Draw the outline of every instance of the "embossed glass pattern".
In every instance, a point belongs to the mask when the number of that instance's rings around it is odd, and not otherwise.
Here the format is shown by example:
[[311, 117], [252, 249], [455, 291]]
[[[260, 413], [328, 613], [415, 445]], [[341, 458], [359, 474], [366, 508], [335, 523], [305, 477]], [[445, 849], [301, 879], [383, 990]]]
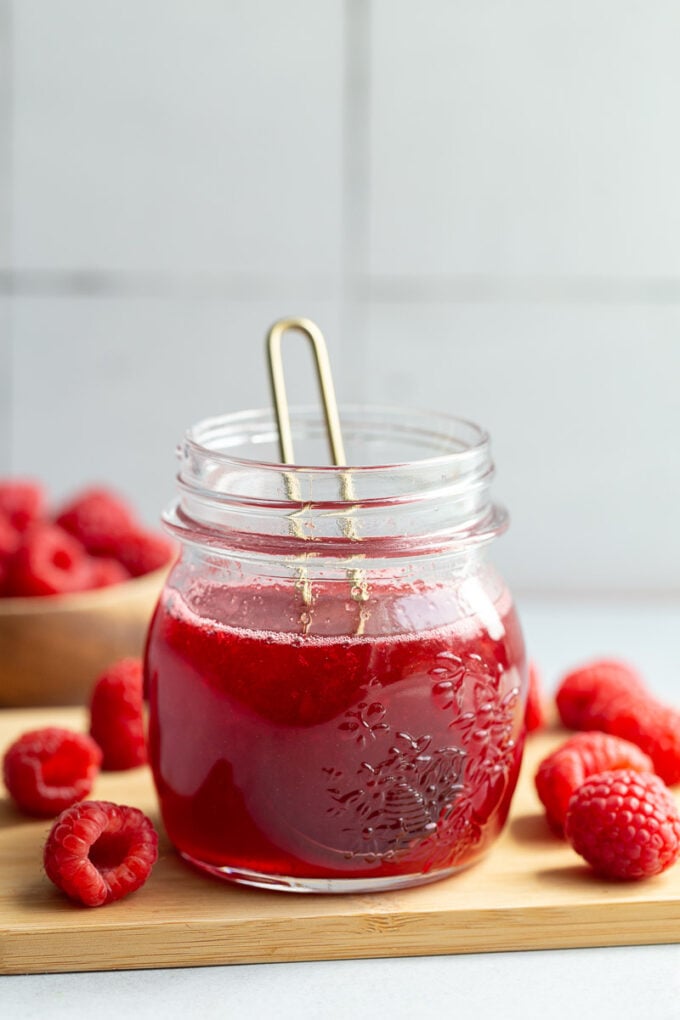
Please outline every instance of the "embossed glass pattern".
[[[341, 413], [351, 467], [285, 467], [275, 462], [275, 428], [269, 412], [252, 412], [199, 423], [181, 443], [178, 498], [165, 515], [168, 527], [180, 538], [183, 553], [169, 578], [150, 629], [146, 665], [150, 704], [151, 760], [165, 827], [177, 850], [195, 865], [231, 880], [283, 889], [338, 892], [397, 888], [442, 878], [478, 860], [495, 840], [506, 819], [519, 768], [524, 735], [525, 663], [521, 632], [509, 592], [487, 558], [487, 545], [506, 525], [506, 514], [490, 501], [492, 471], [488, 436], [473, 424], [440, 415], [375, 408], [345, 408]], [[323, 422], [314, 411], [293, 411], [295, 447], [308, 463], [323, 462]]]

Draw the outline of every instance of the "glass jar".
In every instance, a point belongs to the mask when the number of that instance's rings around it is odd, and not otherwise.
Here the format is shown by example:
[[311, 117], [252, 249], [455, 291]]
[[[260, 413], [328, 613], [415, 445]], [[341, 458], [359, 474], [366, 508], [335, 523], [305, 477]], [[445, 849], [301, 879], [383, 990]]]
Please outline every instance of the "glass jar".
[[[508, 589], [486, 558], [486, 545], [506, 527], [506, 513], [489, 501], [493, 470], [487, 434], [472, 423], [442, 415], [391, 409], [350, 407], [340, 410], [350, 467], [285, 466], [277, 462], [277, 431], [272, 411], [252, 411], [206, 420], [189, 430], [180, 448], [179, 496], [164, 517], [167, 527], [180, 540], [181, 554], [168, 579], [150, 629], [145, 663], [150, 710], [150, 757], [164, 824], [171, 841], [187, 862], [235, 882], [286, 890], [329, 892], [386, 890], [434, 881], [478, 861], [496, 838], [505, 822], [518, 775], [524, 737], [526, 666], [521, 630]], [[306, 465], [324, 463], [326, 431], [321, 411], [292, 409], [292, 429], [299, 460]]]

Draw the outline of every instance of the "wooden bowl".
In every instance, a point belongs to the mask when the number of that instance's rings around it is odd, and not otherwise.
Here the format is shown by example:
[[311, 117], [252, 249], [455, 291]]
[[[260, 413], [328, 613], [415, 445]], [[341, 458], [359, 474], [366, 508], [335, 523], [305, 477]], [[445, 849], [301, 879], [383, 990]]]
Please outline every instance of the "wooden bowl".
[[118, 658], [142, 655], [148, 626], [168, 571], [166, 567], [141, 577], [92, 591], [57, 596], [0, 598], [0, 707], [87, 704], [95, 678]]

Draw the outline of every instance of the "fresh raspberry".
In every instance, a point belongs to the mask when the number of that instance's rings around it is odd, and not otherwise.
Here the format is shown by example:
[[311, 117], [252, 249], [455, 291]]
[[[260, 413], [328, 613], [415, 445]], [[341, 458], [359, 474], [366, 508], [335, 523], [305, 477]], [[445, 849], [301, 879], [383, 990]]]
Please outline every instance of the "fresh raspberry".
[[128, 658], [115, 663], [98, 678], [93, 689], [90, 708], [90, 734], [103, 751], [103, 769], [116, 771], [129, 769], [144, 764], [147, 760], [143, 707], [142, 663], [140, 659]]
[[0, 510], [8, 519], [13, 528], [18, 531], [23, 531], [43, 517], [45, 509], [45, 496], [42, 486], [34, 481], [5, 479], [0, 482]]
[[9, 583], [12, 594], [20, 596], [40, 596], [66, 593], [85, 590], [90, 583], [90, 561], [81, 544], [71, 536], [55, 525], [37, 525], [26, 532], [23, 542], [13, 558], [11, 565]]
[[0, 510], [0, 559], [9, 559], [17, 550], [21, 542], [21, 534], [12, 524], [8, 515]]
[[643, 772], [653, 771], [653, 762], [638, 746], [625, 740], [597, 731], [589, 731], [576, 734], [567, 740], [541, 762], [535, 775], [535, 785], [540, 800], [545, 808], [548, 822], [556, 832], [562, 833], [571, 796], [589, 776], [606, 770], [627, 769]]
[[8, 516], [0, 510], [0, 594], [5, 594], [8, 585], [11, 569], [11, 559], [18, 548], [21, 540], [21, 534], [12, 525]]
[[138, 809], [103, 801], [85, 801], [64, 811], [54, 823], [44, 847], [44, 865], [46, 873], [52, 882], [72, 899], [86, 906], [95, 907], [120, 899], [141, 887], [147, 880], [158, 855], [158, 836], [151, 821]]
[[130, 575], [124, 566], [116, 559], [108, 557], [91, 557], [90, 562], [90, 578], [89, 587], [94, 589], [113, 585], [129, 579]]
[[655, 771], [669, 786], [680, 782], [680, 711], [665, 705], [653, 698], [636, 672], [624, 664], [605, 661], [587, 666], [575, 671], [564, 678], [557, 694], [558, 711], [565, 725], [578, 729], [597, 729], [630, 741], [640, 747], [652, 759]]
[[591, 776], [575, 793], [570, 802], [566, 820], [566, 837], [573, 848], [603, 877], [614, 879], [639, 879], [659, 874], [675, 862], [680, 854], [680, 813], [673, 797], [658, 775], [629, 770], [603, 771]]
[[528, 691], [525, 716], [526, 733], [532, 733], [544, 727], [547, 719], [545, 701], [543, 694], [541, 677], [535, 662], [530, 662], [528, 670]]
[[56, 523], [65, 530], [78, 539], [89, 553], [94, 555], [111, 556], [118, 558], [116, 548], [123, 536], [136, 529], [133, 513], [129, 505], [108, 489], [95, 487], [83, 491], [71, 502], [60, 511], [56, 518]]
[[115, 546], [115, 555], [129, 572], [131, 576], [136, 577], [149, 573], [166, 565], [174, 555], [174, 544], [163, 535], [153, 532], [141, 530], [137, 530], [124, 535]]
[[640, 674], [625, 663], [609, 660], [598, 660], [587, 664], [567, 674], [562, 680], [557, 691], [556, 698], [557, 708], [561, 719], [566, 728], [584, 730], [604, 728], [602, 724], [614, 699], [634, 693], [641, 693], [646, 690]]
[[607, 731], [630, 741], [639, 747], [651, 758], [655, 771], [668, 786], [680, 783], [680, 710], [667, 706], [650, 697], [619, 698], [612, 707], [608, 719], [603, 723]]
[[56, 727], [48, 727], [25, 733], [11, 745], [4, 756], [3, 769], [5, 785], [19, 808], [29, 814], [45, 817], [52, 817], [86, 797], [90, 792], [101, 765], [102, 755], [100, 748], [89, 736]]

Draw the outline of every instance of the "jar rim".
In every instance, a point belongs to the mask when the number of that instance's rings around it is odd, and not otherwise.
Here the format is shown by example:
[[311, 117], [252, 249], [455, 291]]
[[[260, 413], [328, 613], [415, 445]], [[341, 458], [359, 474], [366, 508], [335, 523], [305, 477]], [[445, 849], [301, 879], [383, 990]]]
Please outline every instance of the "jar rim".
[[[342, 405], [340, 411], [349, 463], [342, 465], [305, 463], [287, 464], [271, 458], [270, 452], [278, 452], [278, 429], [273, 409], [255, 409], [207, 418], [190, 427], [179, 447], [178, 497], [164, 517], [166, 525], [187, 537], [192, 534], [204, 545], [214, 535], [217, 541], [251, 547], [266, 542], [272, 548], [290, 548], [297, 555], [335, 554], [342, 557], [364, 555], [361, 542], [370, 538], [372, 548], [410, 551], [484, 543], [506, 528], [506, 511], [490, 501], [490, 484], [494, 474], [489, 435], [471, 421], [446, 414], [382, 405]], [[316, 454], [327, 449], [328, 436], [321, 407], [298, 406], [291, 408], [291, 428], [295, 446]], [[377, 458], [390, 457], [395, 450], [406, 455], [379, 463]], [[265, 454], [258, 459], [241, 455], [244, 450]]]
[[[416, 435], [451, 446], [448, 450], [426, 456], [375, 463], [356, 463], [350, 459], [343, 466], [327, 463], [297, 462], [286, 464], [286, 469], [295, 473], [336, 473], [341, 470], [368, 476], [394, 469], [415, 468], [432, 469], [465, 462], [488, 452], [490, 441], [488, 432], [470, 419], [441, 412], [394, 405], [370, 404], [340, 404], [339, 409], [341, 424], [359, 416], [364, 424], [367, 417], [383, 428], [397, 427], [406, 435]], [[278, 428], [273, 408], [262, 407], [233, 412], [201, 419], [185, 431], [183, 443], [198, 455], [209, 451], [212, 458], [223, 463], [281, 473], [282, 461], [240, 456], [210, 444], [207, 440], [218, 438], [228, 440], [227, 447], [243, 446], [257, 434], [255, 426], [259, 426], [260, 442], [263, 434], [272, 442], [278, 442]], [[294, 405], [289, 408], [293, 435], [297, 426], [316, 421], [323, 423], [322, 409], [313, 405]], [[460, 431], [465, 430], [470, 440], [464, 444]], [[403, 424], [405, 417], [409, 424]]]

